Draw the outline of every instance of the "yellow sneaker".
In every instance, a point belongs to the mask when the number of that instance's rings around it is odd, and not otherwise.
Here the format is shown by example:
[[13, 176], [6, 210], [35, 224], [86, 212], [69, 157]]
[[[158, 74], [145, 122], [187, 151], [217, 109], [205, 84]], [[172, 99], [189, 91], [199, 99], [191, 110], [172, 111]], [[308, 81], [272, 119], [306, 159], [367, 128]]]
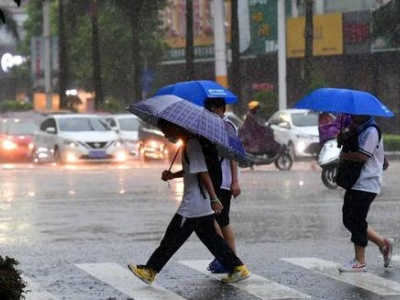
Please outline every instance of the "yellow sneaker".
[[129, 264], [127, 265], [130, 270], [136, 276], [141, 280], [147, 284], [151, 285], [154, 280], [157, 273], [156, 271], [151, 268], [141, 265]]
[[238, 266], [230, 273], [229, 273], [227, 277], [223, 278], [222, 278], [221, 282], [224, 283], [233, 283], [241, 281], [248, 278], [251, 274], [247, 267], [244, 265], [240, 266]]

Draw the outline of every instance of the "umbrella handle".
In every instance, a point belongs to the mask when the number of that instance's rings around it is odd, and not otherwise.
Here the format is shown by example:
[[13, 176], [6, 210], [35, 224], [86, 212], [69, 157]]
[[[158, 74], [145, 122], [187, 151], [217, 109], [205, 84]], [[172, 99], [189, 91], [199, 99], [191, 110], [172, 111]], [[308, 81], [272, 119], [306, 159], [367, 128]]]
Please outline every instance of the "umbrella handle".
[[174, 163], [174, 162], [176, 159], [181, 149], [181, 147], [179, 147], [172, 161], [171, 162], [170, 166], [168, 170], [169, 171], [170, 171]]

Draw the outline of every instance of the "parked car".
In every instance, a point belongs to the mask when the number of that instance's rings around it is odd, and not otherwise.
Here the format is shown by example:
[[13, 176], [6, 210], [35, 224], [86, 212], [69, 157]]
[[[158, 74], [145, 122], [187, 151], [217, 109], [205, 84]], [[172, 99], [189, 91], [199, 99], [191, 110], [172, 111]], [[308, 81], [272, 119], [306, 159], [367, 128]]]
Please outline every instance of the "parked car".
[[56, 162], [60, 164], [71, 163], [71, 164], [85, 162], [124, 162], [127, 158], [127, 152], [122, 140], [116, 132], [100, 117], [96, 115], [86, 114], [59, 114], [50, 116], [41, 123], [39, 130], [35, 132], [33, 140], [33, 161], [37, 163], [48, 162]]
[[142, 121], [139, 127], [139, 137], [138, 146], [139, 156], [144, 162], [152, 160], [165, 160], [172, 161], [177, 153], [178, 150], [181, 145], [181, 142], [173, 143], [168, 141], [165, 137], [163, 133], [156, 127], [150, 125]]
[[315, 150], [319, 148], [318, 113], [309, 110], [299, 109], [287, 109], [285, 110], [280, 110], [273, 114], [267, 122], [274, 131], [274, 134], [277, 141], [288, 146], [291, 154], [294, 158], [299, 157], [307, 157], [312, 156]]
[[34, 131], [39, 128], [38, 124], [36, 120], [26, 119], [19, 119], [10, 118], [6, 119], [2, 119], [0, 122], [0, 157], [1, 161], [6, 161], [8, 162], [18, 160], [30, 160], [33, 146], [32, 142], [33, 136]]
[[138, 117], [132, 114], [116, 114], [112, 115], [100, 116], [106, 120], [113, 130], [114, 130], [118, 133], [123, 141], [126, 148], [131, 158], [139, 158], [139, 144], [138, 146], [139, 139], [139, 127], [142, 121]]

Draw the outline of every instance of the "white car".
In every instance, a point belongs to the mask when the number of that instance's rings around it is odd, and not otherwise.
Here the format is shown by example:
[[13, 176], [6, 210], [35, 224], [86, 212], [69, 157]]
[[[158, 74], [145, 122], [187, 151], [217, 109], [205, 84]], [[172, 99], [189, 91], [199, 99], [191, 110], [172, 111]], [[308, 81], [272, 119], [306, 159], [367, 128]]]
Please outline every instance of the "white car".
[[288, 109], [284, 110], [280, 110], [273, 114], [267, 122], [274, 131], [274, 134], [277, 141], [288, 146], [293, 157], [309, 157], [316, 152], [319, 147], [318, 116], [320, 115], [316, 112], [302, 109]]
[[103, 116], [101, 117], [106, 120], [111, 127], [113, 129], [119, 134], [124, 143], [125, 147], [126, 147], [130, 157], [135, 158], [139, 158], [139, 151], [138, 153], [139, 147], [138, 143], [139, 141], [139, 128], [141, 123], [140, 119], [136, 116], [132, 114], [116, 114]]
[[72, 164], [84, 162], [124, 162], [127, 158], [127, 153], [122, 140], [116, 132], [103, 120], [98, 115], [84, 114], [62, 114], [48, 116], [41, 124], [39, 130], [34, 133], [33, 140], [33, 159], [34, 163], [50, 162], [54, 161], [60, 164]]

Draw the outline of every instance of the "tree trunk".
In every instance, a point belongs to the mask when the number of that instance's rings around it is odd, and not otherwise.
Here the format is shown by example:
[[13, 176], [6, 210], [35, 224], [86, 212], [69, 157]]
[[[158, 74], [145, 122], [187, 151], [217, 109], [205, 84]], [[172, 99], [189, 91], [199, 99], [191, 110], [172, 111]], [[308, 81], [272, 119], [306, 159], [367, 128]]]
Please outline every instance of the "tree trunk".
[[185, 49], [186, 69], [186, 80], [193, 80], [194, 78], [194, 47], [193, 24], [193, 0], [186, 0], [186, 45]]
[[98, 29], [97, 10], [98, 5], [97, 0], [93, 0], [92, 3], [91, 24], [92, 26], [92, 49], [93, 71], [94, 84], [95, 94], [95, 107], [97, 111], [102, 108], [104, 102], [102, 86], [101, 69], [100, 53], [99, 38]]
[[313, 0], [305, 0], [305, 55], [304, 78], [305, 84], [304, 86], [307, 91], [311, 85], [312, 79], [312, 74], [313, 68], [312, 64], [313, 48]]
[[231, 14], [232, 18], [231, 23], [231, 48], [232, 54], [231, 79], [231, 85], [233, 93], [237, 95], [240, 101], [242, 94], [241, 78], [240, 57], [240, 39], [239, 32], [238, 9], [238, 0], [231, 0]]
[[60, 99], [60, 109], [67, 109], [68, 105], [67, 100], [66, 93], [65, 93], [68, 87], [68, 63], [67, 58], [68, 52], [66, 39], [65, 22], [64, 0], [59, 0], [58, 13], [59, 17], [58, 18], [59, 40], [58, 38], [59, 56], [59, 71], [58, 82], [59, 86], [58, 90]]

